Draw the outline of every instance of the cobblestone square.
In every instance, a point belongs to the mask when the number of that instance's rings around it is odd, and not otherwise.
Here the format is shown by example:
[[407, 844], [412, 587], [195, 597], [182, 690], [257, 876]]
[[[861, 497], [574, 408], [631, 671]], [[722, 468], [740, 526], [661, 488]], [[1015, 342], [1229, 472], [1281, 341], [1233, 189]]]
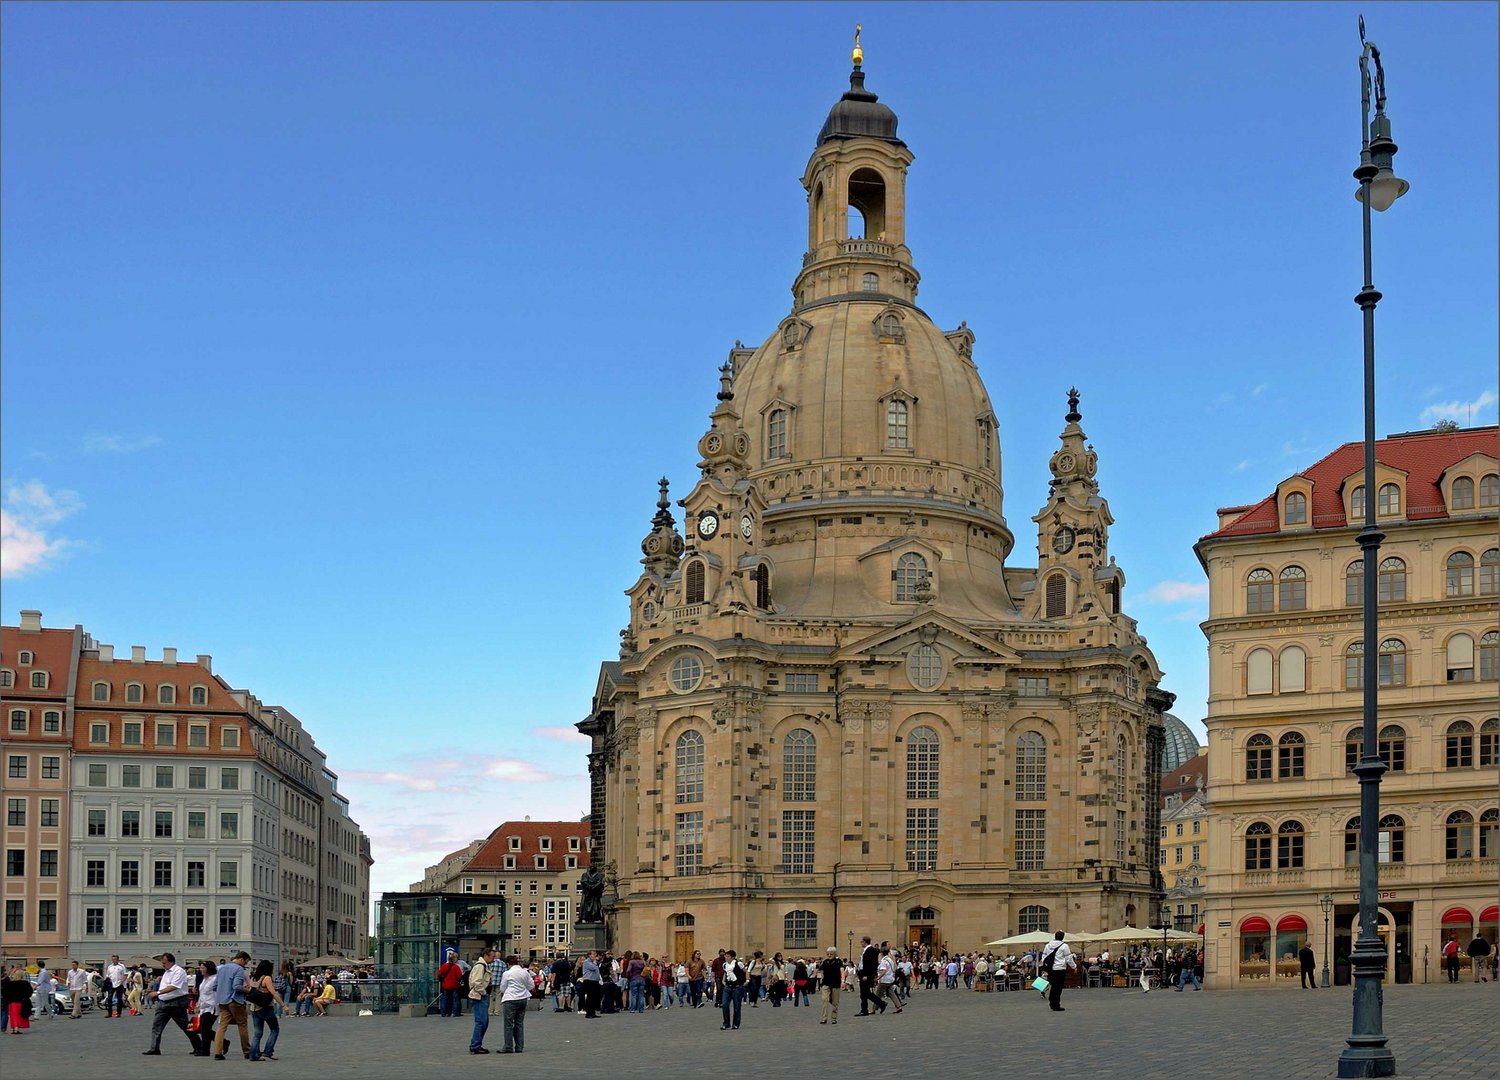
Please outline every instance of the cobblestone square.
[[[276, 1061], [256, 1063], [255, 1071], [293, 1077], [423, 1078], [439, 1067], [448, 1075], [490, 1076], [499, 1071], [539, 1078], [590, 1076], [658, 1078], [738, 1062], [734, 1072], [755, 1077], [856, 1075], [866, 1077], [1045, 1075], [1162, 1078], [1190, 1075], [1307, 1080], [1332, 1076], [1352, 1014], [1347, 989], [1309, 991], [1165, 992], [1078, 990], [1064, 994], [1065, 1014], [1051, 1014], [1037, 995], [1028, 991], [994, 994], [942, 990], [917, 992], [904, 1014], [859, 1018], [857, 996], [845, 996], [838, 1026], [819, 1026], [817, 1008], [745, 1008], [740, 1031], [721, 1031], [718, 1010], [681, 1008], [585, 1021], [579, 1014], [529, 1013], [524, 1057], [467, 1054], [471, 1020], [385, 1017], [284, 1020]], [[169, 1027], [160, 1057], [140, 1056], [149, 1043], [150, 1017], [108, 1020], [96, 1013], [77, 1019], [38, 1019], [26, 1035], [0, 1038], [0, 1073], [9, 1077], [108, 1075], [117, 1078], [217, 1075], [253, 1067], [233, 1051], [228, 1062], [190, 1058], [181, 1032]], [[1493, 983], [1388, 987], [1385, 996], [1385, 1023], [1401, 1077], [1476, 1079], [1500, 1075], [1500, 992]], [[502, 1044], [497, 1016], [485, 1044], [496, 1052]]]

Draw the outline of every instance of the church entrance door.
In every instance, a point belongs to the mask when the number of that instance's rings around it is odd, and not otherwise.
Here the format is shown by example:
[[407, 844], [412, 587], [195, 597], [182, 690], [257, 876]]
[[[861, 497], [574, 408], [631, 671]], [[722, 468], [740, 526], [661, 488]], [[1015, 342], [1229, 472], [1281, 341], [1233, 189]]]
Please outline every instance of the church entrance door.
[[674, 953], [674, 963], [685, 964], [691, 957], [694, 950], [694, 930], [675, 930]]

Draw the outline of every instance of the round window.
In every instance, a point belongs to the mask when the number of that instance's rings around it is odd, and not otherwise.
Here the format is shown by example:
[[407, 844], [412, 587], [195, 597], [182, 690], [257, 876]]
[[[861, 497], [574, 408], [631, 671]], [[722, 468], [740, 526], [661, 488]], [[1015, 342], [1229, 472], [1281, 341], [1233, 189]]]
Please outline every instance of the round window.
[[643, 619], [649, 622], [655, 619], [656, 615], [656, 607], [654, 603], [650, 602], [646, 602], [642, 608], [642, 615]]
[[704, 670], [703, 664], [698, 654], [688, 653], [677, 658], [671, 666], [669, 676], [671, 687], [676, 693], [687, 693], [693, 691], [702, 681]]
[[938, 649], [932, 645], [923, 643], [914, 647], [909, 654], [907, 666], [910, 679], [913, 685], [922, 690], [931, 690], [941, 682], [943, 674], [943, 659]]

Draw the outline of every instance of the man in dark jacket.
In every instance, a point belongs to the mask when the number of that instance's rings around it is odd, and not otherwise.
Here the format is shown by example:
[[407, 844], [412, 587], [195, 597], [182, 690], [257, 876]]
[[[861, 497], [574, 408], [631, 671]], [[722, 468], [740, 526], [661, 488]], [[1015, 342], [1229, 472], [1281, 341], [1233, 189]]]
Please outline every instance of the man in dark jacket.
[[876, 995], [876, 980], [878, 975], [879, 959], [878, 951], [869, 937], [865, 935], [862, 939], [862, 950], [857, 969], [860, 994], [860, 1012], [856, 1015], [865, 1016], [870, 1014], [870, 1005], [874, 1004], [879, 1012], [884, 1012], [886, 1006]]
[[1488, 982], [1489, 958], [1493, 949], [1490, 944], [1480, 933], [1469, 944], [1467, 952], [1470, 957], [1473, 970], [1474, 981]]
[[1298, 953], [1301, 983], [1302, 988], [1317, 988], [1315, 975], [1316, 961], [1315, 954], [1309, 943], [1305, 942]]

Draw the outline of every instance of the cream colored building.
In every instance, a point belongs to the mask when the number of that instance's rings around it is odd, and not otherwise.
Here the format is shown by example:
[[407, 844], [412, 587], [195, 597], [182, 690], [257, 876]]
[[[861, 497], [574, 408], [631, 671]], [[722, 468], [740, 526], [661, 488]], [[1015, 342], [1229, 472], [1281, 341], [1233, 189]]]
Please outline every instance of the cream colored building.
[[[1321, 895], [1333, 896], [1331, 947], [1335, 979], [1343, 979], [1358, 905], [1358, 783], [1349, 768], [1357, 759], [1362, 717], [1361, 552], [1356, 540], [1364, 512], [1362, 446], [1351, 442], [1279, 485], [1275, 493], [1254, 506], [1221, 509], [1219, 529], [1196, 546], [1210, 582], [1208, 735], [1212, 860], [1208, 883], [1209, 981], [1219, 987], [1298, 983], [1296, 963], [1286, 958], [1309, 939], [1322, 967], [1325, 943]], [[1500, 473], [1496, 427], [1395, 436], [1377, 443], [1377, 514], [1386, 538], [1380, 549], [1379, 748], [1388, 765], [1381, 787], [1379, 912], [1392, 982], [1420, 980], [1424, 955], [1438, 978], [1438, 950], [1451, 935], [1465, 946], [1479, 928], [1495, 942], [1497, 873], [1497, 600], [1500, 590]]]
[[664, 482], [617, 661], [603, 664], [590, 716], [578, 727], [592, 737], [593, 847], [606, 864], [608, 921], [613, 945], [681, 956], [696, 948], [813, 950], [862, 936], [967, 948], [1017, 930], [1100, 927], [1148, 918], [1157, 888], [1163, 693], [1157, 664], [1122, 605], [1125, 576], [1107, 549], [1112, 518], [1096, 479], [1098, 460], [1083, 431], [1075, 394], [1049, 462], [1050, 492], [1019, 549], [1003, 510], [999, 432], [965, 323], [944, 331], [916, 304], [919, 276], [907, 245], [905, 181], [913, 156], [856, 65], [849, 90], [830, 112], [803, 177], [810, 213], [792, 309], [760, 346], [731, 349], [708, 430], [698, 443], [701, 477], [683, 501], [685, 533], [678, 533]]
[[1165, 775], [1163, 782], [1160, 865], [1167, 886], [1166, 901], [1176, 928], [1199, 933], [1210, 858], [1209, 845], [1209, 801], [1207, 788], [1207, 753], [1199, 753]]

